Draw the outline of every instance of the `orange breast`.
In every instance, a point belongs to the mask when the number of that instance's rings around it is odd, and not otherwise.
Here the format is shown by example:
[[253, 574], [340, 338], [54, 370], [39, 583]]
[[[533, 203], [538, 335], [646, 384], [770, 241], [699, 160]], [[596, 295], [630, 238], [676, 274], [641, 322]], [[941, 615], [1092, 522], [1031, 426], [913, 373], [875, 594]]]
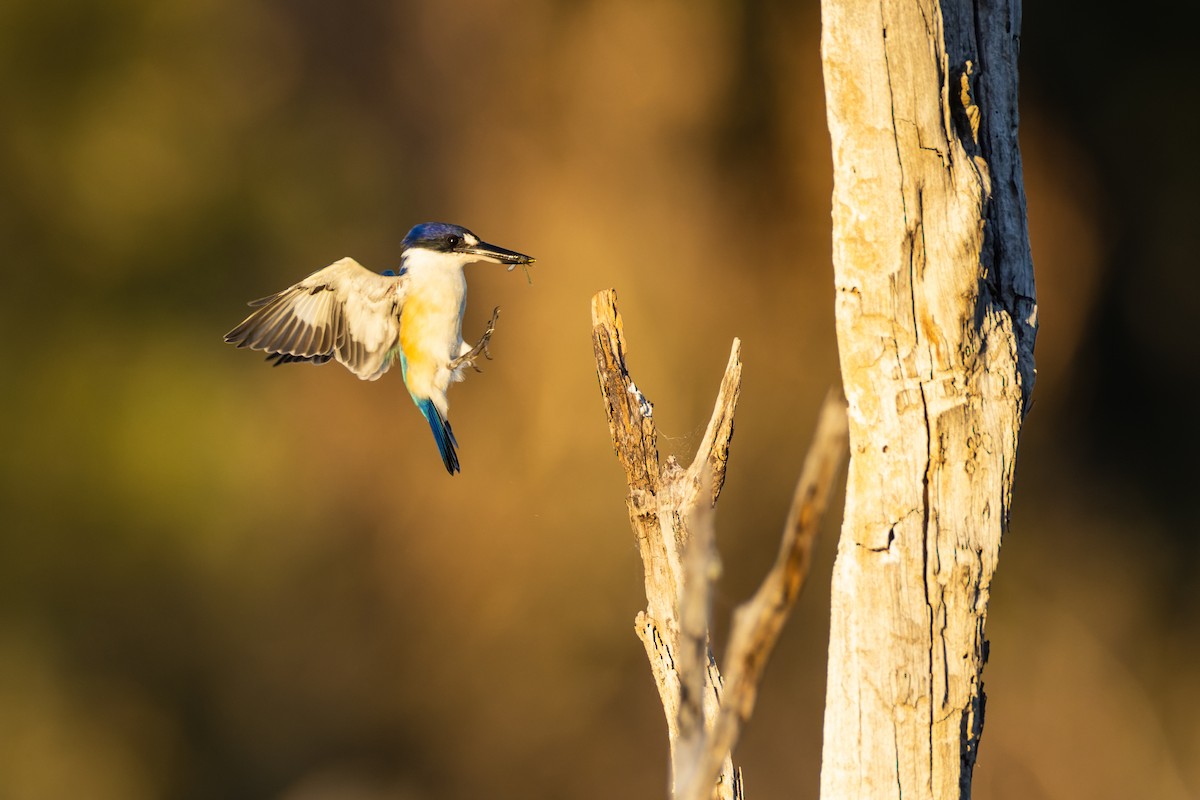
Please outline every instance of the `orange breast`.
[[437, 366], [435, 358], [429, 350], [428, 343], [430, 336], [431, 309], [417, 298], [409, 298], [405, 304], [401, 316], [400, 345], [406, 361], [406, 382], [413, 393], [427, 397], [432, 387]]

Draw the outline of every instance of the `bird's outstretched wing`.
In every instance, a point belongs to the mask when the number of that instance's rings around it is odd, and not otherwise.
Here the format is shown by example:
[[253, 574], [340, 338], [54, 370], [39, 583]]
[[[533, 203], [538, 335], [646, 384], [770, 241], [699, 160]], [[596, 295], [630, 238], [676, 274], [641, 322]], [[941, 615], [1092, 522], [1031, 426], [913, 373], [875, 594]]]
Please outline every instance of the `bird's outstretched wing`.
[[284, 364], [305, 362], [321, 365], [333, 359], [333, 354], [327, 354], [308, 356], [293, 355], [286, 353], [271, 353], [267, 356], [266, 361], [276, 367]]
[[224, 337], [227, 343], [271, 353], [269, 359], [277, 365], [297, 361], [326, 362], [334, 358], [363, 380], [375, 380], [387, 371], [395, 357], [399, 331], [399, 311], [403, 302], [406, 283], [404, 276], [387, 276], [374, 273], [350, 258], [343, 258], [283, 291], [249, 303], [257, 310]]

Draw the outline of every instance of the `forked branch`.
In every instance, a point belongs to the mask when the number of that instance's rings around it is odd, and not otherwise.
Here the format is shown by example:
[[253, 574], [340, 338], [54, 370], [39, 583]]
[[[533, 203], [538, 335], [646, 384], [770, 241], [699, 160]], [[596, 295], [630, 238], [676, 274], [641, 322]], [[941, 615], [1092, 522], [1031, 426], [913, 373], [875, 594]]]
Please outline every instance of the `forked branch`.
[[686, 470], [672, 457], [660, 464], [653, 408], [631, 378], [625, 362], [625, 339], [614, 290], [599, 292], [592, 300], [593, 338], [597, 370], [615, 451], [626, 473], [629, 490], [627, 505], [643, 562], [648, 606], [636, 616], [636, 631], [643, 642], [666, 715], [672, 762], [672, 794], [674, 798], [736, 800], [743, 797], [741, 774], [732, 764], [731, 752], [742, 726], [752, 711], [762, 670], [805, 579], [816, 530], [845, 449], [845, 405], [839, 397], [827, 397], [815, 438], [798, 485], [777, 561], [755, 596], [736, 611], [726, 661], [728, 680], [723, 680], [710, 647], [712, 586], [720, 572], [712, 516], [724, 481], [741, 379], [740, 342], [735, 339], [710, 421], [695, 458]]

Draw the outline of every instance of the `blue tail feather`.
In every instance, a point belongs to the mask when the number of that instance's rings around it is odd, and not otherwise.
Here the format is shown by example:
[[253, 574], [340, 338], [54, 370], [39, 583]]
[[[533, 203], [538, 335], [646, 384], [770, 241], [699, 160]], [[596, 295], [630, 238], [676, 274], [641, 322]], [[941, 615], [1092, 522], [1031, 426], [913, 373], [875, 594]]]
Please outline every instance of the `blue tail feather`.
[[457, 443], [448, 421], [444, 418], [430, 399], [416, 400], [416, 405], [429, 423], [444, 464], [447, 470], [451, 475], [461, 471], [456, 451]]

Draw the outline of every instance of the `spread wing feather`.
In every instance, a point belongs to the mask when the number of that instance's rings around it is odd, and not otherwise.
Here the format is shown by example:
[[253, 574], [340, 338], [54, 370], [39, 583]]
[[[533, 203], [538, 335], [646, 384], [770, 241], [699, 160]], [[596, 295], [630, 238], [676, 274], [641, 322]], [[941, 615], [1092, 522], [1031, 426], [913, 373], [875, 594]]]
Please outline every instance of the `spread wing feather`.
[[237, 346], [266, 351], [274, 365], [303, 361], [321, 364], [334, 358], [363, 380], [375, 380], [388, 370], [394, 358], [399, 335], [399, 318], [406, 285], [405, 277], [379, 275], [363, 267], [351, 258], [343, 258], [283, 291], [251, 302], [254, 312], [225, 336], [225, 341]]

